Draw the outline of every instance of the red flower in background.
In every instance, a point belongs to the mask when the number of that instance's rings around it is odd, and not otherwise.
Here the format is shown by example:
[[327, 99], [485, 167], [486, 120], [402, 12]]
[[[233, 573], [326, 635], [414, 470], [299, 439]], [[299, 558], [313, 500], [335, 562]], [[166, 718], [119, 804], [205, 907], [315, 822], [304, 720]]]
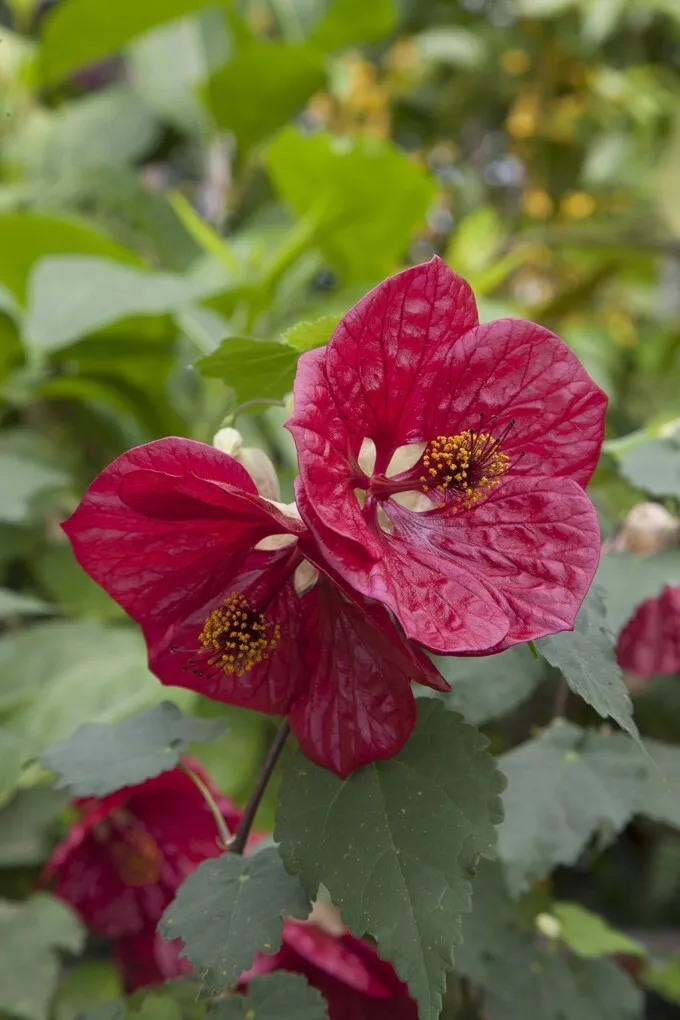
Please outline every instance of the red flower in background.
[[298, 516], [259, 496], [250, 475], [234, 459], [207, 445], [172, 437], [148, 444], [122, 455], [93, 482], [75, 513], [64, 525], [80, 564], [141, 625], [148, 646], [150, 667], [163, 683], [190, 688], [217, 700], [285, 716], [307, 756], [342, 775], [372, 760], [393, 756], [408, 738], [416, 718], [411, 679], [445, 691], [449, 687], [426, 656], [406, 641], [383, 606], [369, 602], [342, 582], [326, 564], [309, 532]]
[[[565, 344], [548, 330], [523, 320], [504, 319], [479, 326], [474, 297], [467, 283], [436, 258], [383, 281], [342, 318], [327, 347], [301, 356], [295, 383], [295, 410], [288, 424], [297, 445], [301, 477], [297, 494], [299, 509], [329, 561], [355, 589], [389, 606], [409, 637], [441, 653], [481, 653], [571, 628], [598, 563], [600, 537], [595, 512], [583, 490], [595, 467], [601, 446], [606, 399]], [[374, 464], [366, 464], [368, 451], [375, 451]]]
[[417, 1004], [410, 998], [407, 986], [399, 980], [391, 964], [381, 959], [373, 947], [348, 933], [334, 935], [311, 923], [288, 920], [284, 922], [282, 946], [276, 954], [270, 955], [259, 953], [252, 969], [242, 976], [241, 981], [244, 988], [254, 976], [279, 970], [292, 971], [304, 975], [310, 983], [322, 993], [328, 1004], [330, 1020], [418, 1020]]
[[[102, 799], [91, 798], [74, 801], [79, 817], [63, 840], [54, 850], [43, 872], [41, 882], [54, 881], [54, 893], [73, 907], [92, 930], [111, 937], [133, 936], [155, 927], [163, 912], [172, 900], [178, 887], [203, 859], [220, 855], [215, 819], [189, 776], [178, 767], [139, 785], [122, 789]], [[198, 763], [191, 761], [191, 767], [209, 787], [224, 816], [230, 830], [237, 827], [240, 817], [235, 807], [214, 788]]]
[[164, 984], [166, 981], [193, 974], [191, 963], [185, 958], [180, 956], [183, 946], [181, 940], [166, 941], [157, 933], [155, 924], [148, 924], [137, 933], [118, 938], [115, 943], [115, 961], [122, 978], [125, 991], [130, 994], [139, 988]]
[[673, 674], [680, 671], [680, 587], [666, 586], [658, 597], [645, 600], [639, 607], [620, 633], [616, 648], [617, 661], [622, 668], [643, 678]]

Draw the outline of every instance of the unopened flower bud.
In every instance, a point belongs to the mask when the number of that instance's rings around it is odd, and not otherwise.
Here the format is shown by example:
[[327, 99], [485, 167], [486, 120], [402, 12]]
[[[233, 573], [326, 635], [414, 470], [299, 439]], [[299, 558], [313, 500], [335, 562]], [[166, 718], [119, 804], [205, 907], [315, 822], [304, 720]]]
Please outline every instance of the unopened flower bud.
[[280, 490], [279, 483], [273, 463], [267, 454], [257, 447], [243, 447], [243, 437], [237, 429], [230, 427], [226, 427], [219, 430], [213, 441], [213, 445], [224, 453], [234, 458], [247, 470], [254, 482], [260, 495], [264, 498], [274, 501], [280, 500]]
[[680, 521], [659, 503], [645, 502], [634, 506], [626, 516], [622, 529], [616, 539], [616, 548], [640, 555], [647, 555], [659, 552], [680, 539]]

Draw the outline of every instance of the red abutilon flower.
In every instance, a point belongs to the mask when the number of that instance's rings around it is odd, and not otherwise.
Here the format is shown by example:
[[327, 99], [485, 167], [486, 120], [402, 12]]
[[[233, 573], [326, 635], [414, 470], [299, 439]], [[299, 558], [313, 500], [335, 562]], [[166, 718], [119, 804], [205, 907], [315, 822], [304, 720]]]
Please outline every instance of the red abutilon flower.
[[680, 671], [680, 587], [666, 586], [658, 597], [650, 598], [642, 603], [620, 633], [616, 648], [616, 654], [619, 665], [624, 669], [643, 678], [665, 675], [672, 675]]
[[300, 473], [297, 496], [299, 509], [332, 566], [358, 591], [389, 606], [408, 636], [438, 653], [482, 653], [571, 628], [596, 568], [601, 542], [595, 512], [583, 490], [595, 467], [601, 446], [606, 399], [565, 344], [548, 330], [524, 320], [504, 319], [480, 325], [470, 285], [436, 258], [384, 280], [343, 317], [327, 346], [301, 355], [295, 383], [293, 415], [287, 424], [297, 444]]
[[217, 700], [285, 716], [306, 755], [343, 776], [364, 763], [394, 755], [408, 738], [416, 718], [411, 679], [444, 691], [449, 687], [426, 656], [407, 642], [384, 607], [354, 592], [328, 567], [298, 514], [259, 496], [250, 475], [233, 458], [206, 444], [175, 438], [156, 441], [123, 454], [93, 482], [76, 511], [64, 525], [80, 564], [141, 625], [148, 647], [150, 668], [163, 683], [190, 688]]
[[[92, 930], [111, 937], [129, 937], [152, 931], [180, 885], [202, 860], [219, 855], [218, 833], [214, 817], [192, 779], [178, 767], [141, 784], [123, 789], [103, 798], [80, 799], [73, 802], [79, 816], [50, 857], [42, 876], [42, 882], [54, 882], [54, 893], [73, 907]], [[214, 788], [198, 763], [190, 761], [191, 767], [209, 787], [231, 831], [237, 827], [240, 817], [235, 807]]]
[[282, 944], [278, 952], [271, 955], [259, 953], [251, 970], [242, 976], [240, 985], [244, 986], [255, 976], [279, 970], [292, 971], [304, 975], [312, 986], [316, 987], [326, 999], [329, 1011], [329, 1020], [418, 1020], [417, 1004], [410, 998], [407, 986], [399, 980], [391, 964], [381, 959], [372, 946], [348, 933], [334, 935], [311, 923], [286, 920], [284, 924]]
[[157, 933], [155, 924], [150, 923], [138, 932], [118, 938], [115, 942], [115, 961], [123, 982], [126, 993], [130, 994], [139, 988], [164, 984], [166, 981], [193, 974], [193, 970], [189, 961], [180, 955], [183, 945], [179, 938], [168, 942]]

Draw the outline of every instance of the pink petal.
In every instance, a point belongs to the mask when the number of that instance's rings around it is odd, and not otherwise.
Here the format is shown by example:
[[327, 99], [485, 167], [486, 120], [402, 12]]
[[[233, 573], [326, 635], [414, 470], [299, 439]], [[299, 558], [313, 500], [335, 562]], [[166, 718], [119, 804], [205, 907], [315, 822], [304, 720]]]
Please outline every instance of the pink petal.
[[680, 670], [680, 587], [666, 586], [658, 597], [645, 600], [622, 630], [616, 648], [617, 659], [622, 668], [643, 677], [649, 677], [674, 674]]

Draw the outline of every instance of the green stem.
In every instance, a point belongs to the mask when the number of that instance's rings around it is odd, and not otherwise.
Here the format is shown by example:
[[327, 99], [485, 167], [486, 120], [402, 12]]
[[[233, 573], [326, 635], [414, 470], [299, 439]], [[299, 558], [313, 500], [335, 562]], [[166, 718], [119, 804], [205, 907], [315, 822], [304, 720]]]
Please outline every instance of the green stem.
[[199, 790], [212, 814], [218, 829], [222, 848], [226, 850], [232, 838], [221, 811], [210, 790], [200, 777], [189, 766], [182, 762], [180, 767], [189, 777]]

